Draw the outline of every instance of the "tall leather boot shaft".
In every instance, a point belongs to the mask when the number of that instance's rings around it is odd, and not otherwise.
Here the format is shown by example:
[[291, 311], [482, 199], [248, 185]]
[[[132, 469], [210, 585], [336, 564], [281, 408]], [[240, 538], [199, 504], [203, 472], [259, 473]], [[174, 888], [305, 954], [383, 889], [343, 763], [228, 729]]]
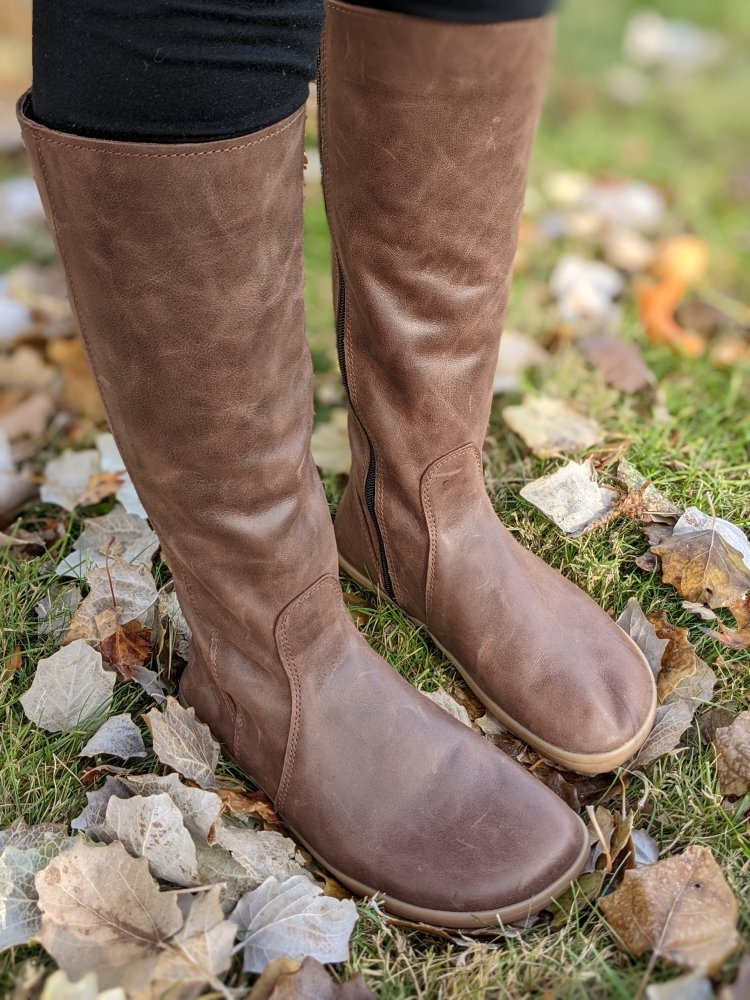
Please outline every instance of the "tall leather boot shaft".
[[589, 842], [580, 820], [540, 782], [408, 685], [360, 637], [341, 598], [330, 513], [309, 450], [312, 417], [311, 366], [302, 315], [302, 113], [242, 140], [175, 147], [88, 140], [52, 132], [31, 122], [21, 107], [22, 128], [66, 271], [70, 296], [122, 455], [168, 555], [194, 641], [180, 694], [273, 800], [277, 811], [302, 843], [347, 886], [362, 894], [384, 892], [388, 906], [405, 916], [460, 927], [512, 919], [538, 909], [567, 886], [584, 864]]
[[[321, 54], [321, 124], [324, 187], [335, 253], [345, 288], [338, 291], [341, 350], [353, 411], [362, 418], [351, 422], [355, 474], [370, 466], [370, 444], [374, 453], [374, 504], [378, 526], [367, 516], [374, 546], [381, 551], [381, 583], [414, 612], [424, 613], [424, 596], [415, 583], [426, 579], [428, 550], [421, 528], [420, 476], [433, 461], [469, 441], [481, 448], [489, 416], [492, 384], [514, 253], [528, 159], [541, 103], [543, 68], [550, 46], [551, 25], [548, 19], [475, 26], [447, 24], [328, 2]], [[389, 552], [406, 546], [415, 572], [402, 573]], [[360, 501], [368, 504], [360, 482]]]
[[352, 471], [334, 524], [342, 568], [365, 586], [371, 580], [426, 629], [484, 703], [503, 723], [555, 761], [585, 771], [606, 771], [632, 756], [649, 731], [656, 703], [650, 668], [631, 640], [581, 591], [520, 546], [498, 520], [483, 486], [482, 454], [531, 146], [539, 111], [552, 27], [548, 17], [486, 25], [457, 25], [355, 7], [329, 0], [321, 53], [320, 110], [323, 181], [336, 261], [335, 292], [340, 363], [349, 394]]
[[[336, 573], [332, 530], [326, 501], [309, 449], [312, 420], [311, 360], [304, 336], [302, 238], [303, 110], [275, 126], [236, 140], [174, 146], [91, 140], [46, 129], [28, 118], [23, 101], [19, 109], [24, 137], [67, 275], [71, 301], [121, 454], [164, 547], [196, 639], [193, 656], [211, 664], [219, 686], [232, 692], [214, 706], [215, 714], [233, 717], [247, 679], [236, 660], [247, 660], [266, 683], [257, 684], [257, 750], [254, 774], [272, 794], [279, 783], [290, 707], [277, 693], [278, 674], [285, 678], [272, 629], [280, 611], [325, 573]], [[240, 651], [226, 649], [219, 636], [231, 637]]]

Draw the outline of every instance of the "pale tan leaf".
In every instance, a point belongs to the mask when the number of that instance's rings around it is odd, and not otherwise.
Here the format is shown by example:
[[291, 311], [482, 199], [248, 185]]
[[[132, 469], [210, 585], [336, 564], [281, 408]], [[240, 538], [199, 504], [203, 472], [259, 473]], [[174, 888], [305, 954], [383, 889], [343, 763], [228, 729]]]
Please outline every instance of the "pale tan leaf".
[[659, 637], [652, 622], [648, 619], [642, 610], [636, 598], [630, 597], [625, 609], [617, 620], [617, 624], [634, 640], [646, 658], [655, 678], [660, 674], [662, 663], [662, 659], [668, 643], [668, 639]]
[[534, 453], [542, 457], [551, 457], [562, 452], [584, 450], [600, 442], [605, 434], [596, 421], [577, 412], [561, 400], [543, 396], [525, 398], [521, 404], [507, 407], [501, 412], [508, 425]]
[[122, 783], [131, 793], [146, 796], [158, 795], [164, 793], [168, 795], [180, 812], [183, 822], [190, 833], [201, 842], [208, 843], [214, 841], [214, 830], [222, 808], [222, 801], [216, 793], [184, 784], [176, 773], [162, 776], [145, 774], [143, 775], [127, 775], [121, 779]]
[[15, 946], [24, 944], [37, 935], [41, 918], [38, 906], [35, 879], [36, 873], [47, 866], [54, 857], [72, 845], [74, 841], [63, 833], [53, 833], [44, 827], [37, 829], [31, 827], [27, 831], [35, 841], [33, 845], [28, 841], [22, 841], [26, 846], [18, 846], [12, 842], [0, 852], [0, 951]]
[[117, 757], [124, 760], [132, 758], [144, 758], [147, 754], [140, 731], [128, 713], [108, 718], [80, 751], [78, 756], [91, 757], [101, 754]]
[[587, 527], [606, 518], [612, 510], [616, 492], [600, 485], [592, 462], [588, 460], [582, 463], [571, 461], [553, 472], [526, 484], [519, 493], [522, 497], [541, 511], [558, 527], [567, 534], [574, 536], [581, 534]]
[[750, 788], [750, 711], [744, 711], [737, 716], [730, 726], [716, 729], [715, 744], [717, 752], [717, 766], [722, 794], [733, 797], [743, 796]]
[[626, 948], [637, 957], [652, 950], [656, 957], [680, 968], [715, 973], [740, 942], [736, 927], [738, 904], [718, 865], [707, 847], [691, 846], [684, 853], [642, 868], [627, 870], [620, 888], [599, 902], [605, 917]]
[[221, 888], [215, 885], [210, 890], [193, 895], [181, 896], [178, 901], [184, 916], [184, 925], [170, 942], [171, 947], [160, 956], [148, 986], [141, 990], [131, 991], [129, 1000], [196, 1000], [207, 987], [216, 986], [217, 977], [228, 970], [231, 963], [234, 939], [237, 931], [236, 925], [225, 919], [220, 904]]
[[39, 940], [61, 969], [75, 979], [92, 971], [97, 974], [100, 987], [119, 987], [128, 990], [148, 985], [164, 945], [184, 924], [175, 893], [162, 893], [149, 873], [146, 859], [132, 859], [122, 844], [94, 845], [81, 842], [53, 860], [36, 878], [42, 920]]
[[693, 719], [693, 710], [687, 702], [680, 699], [657, 707], [653, 727], [651, 732], [629, 767], [636, 768], [644, 767], [673, 750], [679, 743], [681, 737], [691, 724]]
[[193, 708], [184, 709], [174, 697], [168, 697], [163, 710], [153, 709], [145, 717], [151, 727], [154, 752], [161, 761], [188, 779], [193, 781], [205, 788], [216, 788], [219, 783], [215, 775], [219, 757], [219, 745], [212, 737], [208, 726], [198, 721]]
[[99, 992], [98, 979], [95, 973], [89, 973], [72, 983], [62, 970], [58, 970], [46, 979], [39, 1000], [128, 1000], [124, 991], [118, 987]]
[[453, 698], [448, 692], [441, 688], [431, 692], [425, 691], [421, 692], [432, 702], [462, 723], [471, 727], [471, 721], [467, 709]]
[[40, 490], [40, 497], [43, 502], [54, 504], [72, 512], [78, 504], [80, 495], [85, 491], [91, 477], [99, 471], [99, 455], [95, 450], [91, 449], [76, 452], [66, 451], [58, 458], [50, 460], [45, 467], [43, 483]]
[[151, 566], [152, 559], [159, 545], [157, 536], [144, 520], [135, 515], [126, 513], [119, 505], [107, 514], [100, 517], [86, 519], [83, 531], [73, 544], [73, 550], [57, 565], [55, 572], [62, 577], [67, 575], [85, 578], [92, 568], [102, 568], [114, 559], [135, 565]]
[[240, 927], [240, 946], [243, 952], [243, 970], [249, 972], [260, 972], [271, 959], [281, 957], [300, 959], [311, 956], [324, 963], [345, 961], [348, 956], [348, 942], [357, 919], [357, 908], [351, 900], [339, 900], [324, 896], [320, 888], [302, 876], [296, 876], [283, 882], [271, 877], [256, 889], [244, 895], [229, 918]]
[[257, 887], [270, 876], [274, 876], [281, 881], [300, 874], [307, 878], [312, 878], [297, 859], [297, 847], [291, 839], [275, 831], [263, 831], [229, 825], [221, 823], [216, 828], [215, 841], [219, 846], [229, 851], [233, 857], [243, 868], [249, 879], [248, 889]]
[[195, 846], [176, 805], [166, 793], [147, 796], [138, 795], [127, 798], [111, 797], [107, 803], [104, 826], [104, 839], [120, 841], [132, 856], [145, 858], [148, 862], [151, 873], [160, 880], [186, 887], [199, 885], [198, 870]]
[[101, 655], [82, 640], [77, 640], [64, 647], [48, 658], [40, 660], [31, 686], [20, 699], [27, 718], [48, 732], [65, 731], [84, 724], [91, 718], [109, 707], [116, 675], [103, 669]]
[[646, 990], [646, 1000], [712, 1000], [714, 994], [711, 982], [706, 976], [698, 972], [680, 976], [663, 983], [649, 985]]

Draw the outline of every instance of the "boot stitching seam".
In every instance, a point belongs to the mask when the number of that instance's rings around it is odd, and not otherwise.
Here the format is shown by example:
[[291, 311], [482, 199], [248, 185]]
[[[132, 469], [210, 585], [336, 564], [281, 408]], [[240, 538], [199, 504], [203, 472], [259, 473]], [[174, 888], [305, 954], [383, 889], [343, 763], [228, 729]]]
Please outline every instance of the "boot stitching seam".
[[90, 153], [129, 158], [184, 158], [197, 157], [231, 152], [244, 149], [266, 141], [279, 135], [294, 125], [305, 112], [304, 105], [281, 127], [266, 135], [238, 144], [220, 147], [215, 149], [186, 152], [165, 153], [147, 152], [139, 153], [114, 150], [72, 141], [56, 140], [37, 133], [37, 125], [29, 119], [29, 124], [22, 127], [27, 129], [33, 135], [35, 143], [41, 142], [53, 145], [83, 150]]
[[424, 474], [421, 487], [422, 503], [429, 534], [428, 571], [425, 592], [425, 625], [430, 629], [433, 592], [436, 572], [437, 552], [437, 524], [430, 496], [430, 490], [435, 473], [444, 465], [453, 460], [463, 452], [471, 450], [474, 454], [480, 474], [483, 479], [483, 472], [480, 459], [476, 447], [473, 443], [467, 443], [437, 460], [428, 467]]
[[295, 762], [301, 719], [301, 687], [299, 675], [289, 640], [288, 631], [288, 621], [291, 614], [308, 601], [321, 589], [326, 586], [338, 586], [338, 582], [331, 575], [326, 575], [314, 584], [281, 613], [281, 622], [279, 627], [282, 650], [281, 658], [292, 688], [292, 714], [287, 748], [281, 777], [274, 804], [279, 812], [283, 810]]

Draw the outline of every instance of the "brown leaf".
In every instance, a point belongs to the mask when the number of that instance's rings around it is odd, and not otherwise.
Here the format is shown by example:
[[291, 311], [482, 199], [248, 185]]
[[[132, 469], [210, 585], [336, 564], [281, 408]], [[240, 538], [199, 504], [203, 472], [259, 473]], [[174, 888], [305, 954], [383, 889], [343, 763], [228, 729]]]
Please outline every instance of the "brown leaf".
[[707, 848], [691, 845], [684, 853], [626, 873], [620, 888], [600, 901], [600, 906], [613, 931], [621, 940], [624, 947], [637, 957], [649, 951], [666, 962], [680, 968], [716, 973], [740, 942], [736, 929], [738, 904], [720, 868]]
[[134, 675], [134, 668], [142, 666], [149, 660], [152, 651], [151, 644], [151, 630], [143, 626], [137, 621], [130, 621], [100, 642], [100, 650], [104, 658], [123, 680], [131, 680]]
[[743, 796], [750, 788], [750, 711], [744, 711], [737, 716], [730, 726], [716, 729], [715, 742], [717, 753], [717, 766], [722, 794], [733, 797]]
[[98, 424], [106, 423], [106, 416], [99, 394], [87, 363], [80, 338], [73, 338], [60, 338], [50, 342], [47, 349], [48, 358], [62, 371], [63, 381], [62, 404], [71, 412], [87, 418]]
[[712, 608], [728, 607], [741, 601], [750, 587], [750, 572], [744, 562], [742, 554], [714, 526], [694, 531], [687, 531], [665, 538], [652, 548], [662, 559], [662, 576], [665, 582], [675, 587], [683, 598], [689, 601], [705, 603]]
[[85, 489], [78, 497], [77, 506], [90, 506], [98, 503], [117, 492], [123, 484], [124, 478], [124, 472], [99, 472], [91, 476]]
[[657, 379], [645, 363], [638, 345], [610, 334], [601, 334], [582, 341], [578, 346], [584, 355], [599, 371], [605, 383], [625, 393], [635, 393], [655, 384]]
[[366, 986], [361, 975], [354, 976], [345, 983], [338, 983], [329, 975], [324, 966], [309, 956], [301, 964], [291, 963], [289, 959], [275, 959], [270, 962], [251, 991], [248, 1000], [375, 1000], [374, 996]]
[[678, 697], [705, 701], [710, 700], [715, 682], [715, 676], [705, 663], [699, 659], [689, 640], [689, 629], [672, 625], [663, 612], [655, 612], [647, 616], [654, 628], [659, 639], [667, 641], [657, 679], [657, 691], [660, 704], [673, 697]]
[[545, 761], [541, 759], [534, 763], [530, 769], [532, 773], [550, 788], [572, 808], [577, 811], [594, 800], [599, 799], [611, 784], [611, 777], [606, 775], [588, 776], [576, 774], [572, 772], [563, 772], [552, 767]]
[[256, 817], [270, 824], [280, 824], [281, 820], [274, 810], [271, 802], [262, 791], [253, 792], [241, 786], [233, 787], [223, 785], [212, 790], [219, 796], [222, 802], [222, 811], [234, 816], [251, 817]]

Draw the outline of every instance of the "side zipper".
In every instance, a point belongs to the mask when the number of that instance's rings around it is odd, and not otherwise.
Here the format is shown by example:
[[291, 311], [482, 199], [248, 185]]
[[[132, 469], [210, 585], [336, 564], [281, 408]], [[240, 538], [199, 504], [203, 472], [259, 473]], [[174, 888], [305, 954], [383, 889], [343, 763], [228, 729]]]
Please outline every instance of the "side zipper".
[[338, 258], [336, 258], [336, 268], [338, 279], [338, 296], [336, 312], [336, 336], [338, 360], [342, 379], [351, 411], [357, 420], [367, 442], [369, 451], [369, 459], [364, 488], [366, 506], [377, 537], [381, 570], [384, 588], [389, 598], [394, 601], [395, 597], [386, 556], [384, 543], [376, 512], [376, 483], [377, 461], [373, 444], [360, 418], [352, 404], [348, 381], [344, 341], [346, 322], [346, 293], [345, 280]]

